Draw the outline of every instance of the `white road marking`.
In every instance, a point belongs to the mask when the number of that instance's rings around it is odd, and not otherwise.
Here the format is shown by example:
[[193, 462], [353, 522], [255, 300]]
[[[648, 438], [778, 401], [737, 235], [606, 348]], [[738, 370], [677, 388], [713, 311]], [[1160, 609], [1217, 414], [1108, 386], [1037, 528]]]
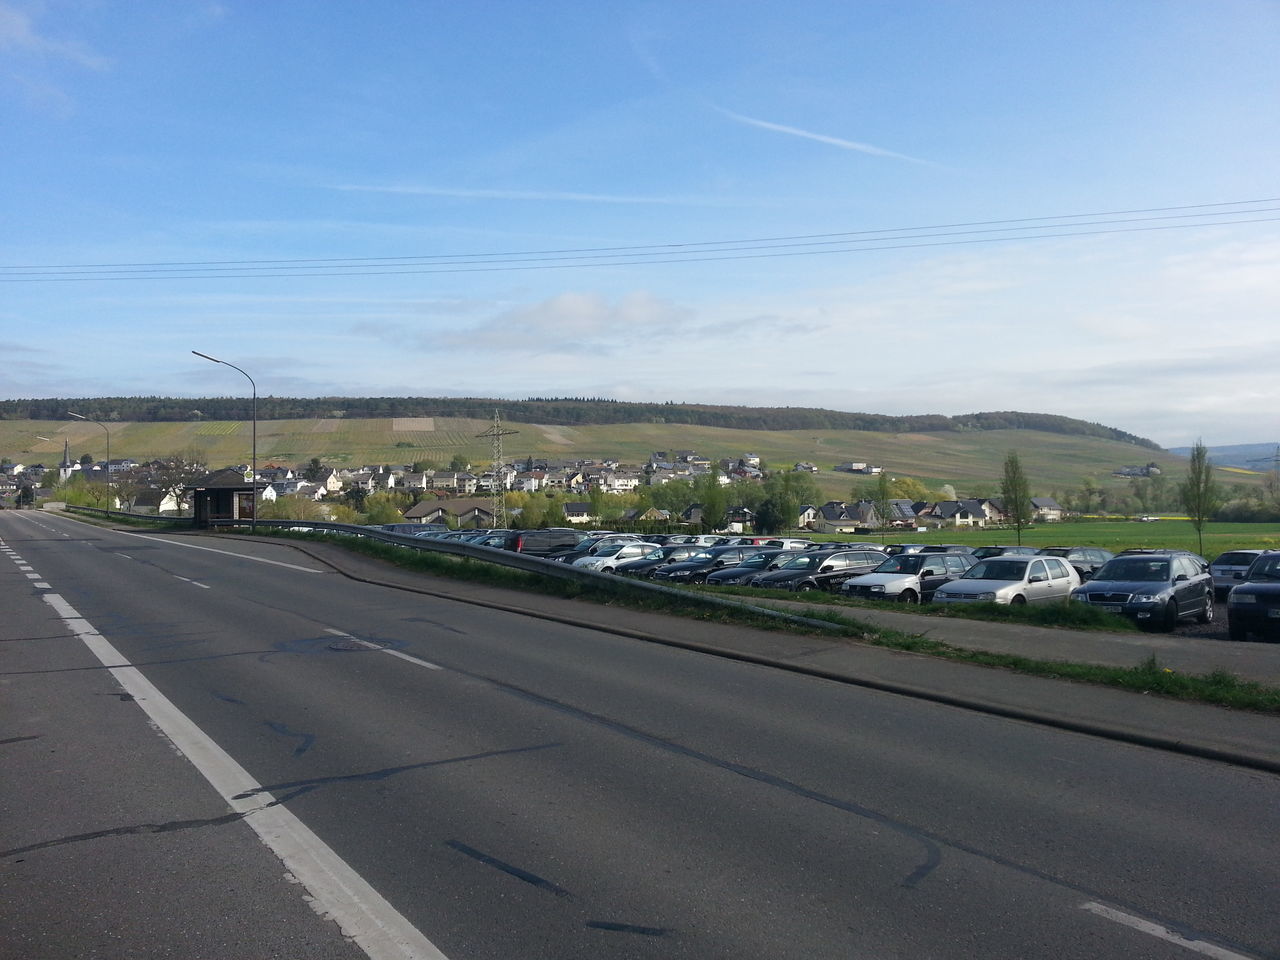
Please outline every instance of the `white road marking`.
[[50, 583], [44, 582], [37, 582], [32, 585], [38, 589], [51, 589]]
[[321, 574], [327, 571], [279, 561], [256, 557], [198, 545], [185, 543], [178, 540], [125, 532], [117, 530], [112, 532], [125, 536], [135, 537], [146, 540], [150, 540], [174, 546], [220, 554], [250, 561], [279, 566], [304, 572]]
[[[334, 920], [345, 934], [373, 960], [447, 960], [446, 956], [290, 811], [278, 804], [239, 764], [173, 704], [58, 594], [47, 594], [42, 598], [57, 612], [67, 626], [87, 646], [162, 733], [180, 749], [232, 809], [245, 815], [244, 820], [309, 892], [311, 905], [320, 915]], [[235, 799], [247, 794], [253, 799]]]
[[434, 670], [443, 670], [441, 666], [415, 656], [382, 647], [377, 644], [362, 639], [345, 632], [330, 628], [326, 628], [326, 632], [352, 641], [368, 648], [406, 661], [418, 666]]
[[117, 552], [115, 555], [130, 560], [134, 559], [130, 556], [122, 553]]
[[1081, 903], [1081, 909], [1182, 947], [1219, 960], [1253, 960], [1246, 955], [1231, 951], [1200, 940], [1191, 940], [1159, 924], [1115, 909], [1096, 902]]
[[32, 566], [20, 563], [17, 568], [21, 571], [29, 571], [34, 570]]
[[42, 578], [38, 573], [26, 573], [24, 577], [34, 580]]
[[181, 581], [206, 589], [210, 589], [209, 586], [198, 582], [191, 579], [174, 574], [173, 576]]

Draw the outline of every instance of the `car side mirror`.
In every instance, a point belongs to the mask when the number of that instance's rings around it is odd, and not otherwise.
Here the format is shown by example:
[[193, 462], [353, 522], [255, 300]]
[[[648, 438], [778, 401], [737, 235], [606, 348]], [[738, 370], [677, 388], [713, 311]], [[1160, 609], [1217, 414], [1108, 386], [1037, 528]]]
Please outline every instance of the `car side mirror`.
[[941, 574], [941, 571], [931, 568], [927, 568], [921, 572], [921, 576], [937, 576]]
[[1233, 579], [1238, 580], [1244, 580], [1245, 576], [1244, 572], [1237, 572], [1233, 574]]
[[1174, 579], [1174, 582], [1179, 582], [1186, 581], [1190, 578], [1185, 574], [1177, 574]]
[[836, 568], [830, 565], [825, 565], [821, 567], [819, 572], [824, 572], [822, 573], [830, 572]]
[[1087, 571], [1079, 575], [1082, 583], [1091, 580], [1095, 574]]
[[1038, 574], [1032, 575], [1029, 579], [1028, 583], [1037, 583], [1044, 582], [1047, 578], [1043, 575]]

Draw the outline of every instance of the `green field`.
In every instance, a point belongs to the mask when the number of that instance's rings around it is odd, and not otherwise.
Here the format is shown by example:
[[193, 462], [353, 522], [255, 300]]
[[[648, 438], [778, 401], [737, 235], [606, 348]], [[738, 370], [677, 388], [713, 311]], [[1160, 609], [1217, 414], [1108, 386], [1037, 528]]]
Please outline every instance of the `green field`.
[[[1022, 544], [1038, 546], [1096, 546], [1115, 552], [1130, 548], [1156, 548], [1183, 549], [1200, 553], [1196, 532], [1189, 520], [1163, 519], [1148, 523], [1122, 520], [1074, 521], [1040, 525], [1022, 529]], [[1280, 524], [1222, 523], [1209, 522], [1204, 529], [1204, 557], [1210, 561], [1224, 551], [1236, 549], [1280, 549]], [[897, 530], [885, 535], [885, 542], [955, 543], [973, 546], [1017, 543], [1016, 534], [1012, 529], [947, 530], [923, 534]], [[876, 534], [865, 539], [879, 543], [881, 536]]]
[[[758, 453], [772, 469], [810, 461], [821, 469], [815, 477], [824, 496], [847, 500], [854, 484], [869, 480], [833, 471], [835, 464], [851, 460], [883, 465], [891, 475], [916, 477], [931, 486], [954, 483], [960, 496], [995, 496], [1005, 455], [1016, 449], [1035, 493], [1045, 495], [1079, 485], [1084, 476], [1121, 491], [1129, 482], [1110, 475], [1117, 467], [1154, 461], [1175, 479], [1185, 474], [1186, 459], [1117, 441], [1028, 430], [895, 434], [845, 430], [761, 431], [650, 423], [571, 427], [510, 422], [503, 426], [518, 432], [504, 440], [506, 458], [616, 458], [624, 463], [641, 464], [655, 450], [691, 449], [713, 459]], [[388, 419], [261, 420], [257, 426], [259, 464], [297, 465], [315, 457], [331, 465], [404, 464], [424, 458], [444, 465], [458, 452], [479, 466], [491, 458], [490, 442], [477, 436], [491, 427], [489, 421], [439, 418], [407, 422]], [[247, 421], [111, 423], [111, 455], [142, 461], [198, 449], [213, 467], [249, 462], [253, 424]], [[95, 424], [85, 422], [0, 420], [0, 454], [18, 462], [57, 464], [65, 437], [71, 441], [71, 456], [106, 456], [104, 430]], [[1261, 474], [1225, 470], [1219, 475], [1225, 483], [1259, 483]]]

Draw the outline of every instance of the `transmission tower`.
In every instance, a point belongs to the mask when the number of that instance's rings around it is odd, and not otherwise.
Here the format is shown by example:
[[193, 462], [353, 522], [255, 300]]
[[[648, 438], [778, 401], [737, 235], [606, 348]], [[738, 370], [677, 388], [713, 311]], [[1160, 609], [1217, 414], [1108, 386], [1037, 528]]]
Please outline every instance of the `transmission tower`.
[[505, 484], [503, 480], [503, 453], [502, 442], [504, 437], [516, 435], [518, 431], [502, 429], [499, 411], [495, 408], [492, 426], [485, 432], [475, 436], [479, 438], [490, 438], [492, 445], [492, 467], [493, 483], [491, 489], [491, 511], [493, 528], [505, 528], [507, 524], [507, 516], [505, 504]]

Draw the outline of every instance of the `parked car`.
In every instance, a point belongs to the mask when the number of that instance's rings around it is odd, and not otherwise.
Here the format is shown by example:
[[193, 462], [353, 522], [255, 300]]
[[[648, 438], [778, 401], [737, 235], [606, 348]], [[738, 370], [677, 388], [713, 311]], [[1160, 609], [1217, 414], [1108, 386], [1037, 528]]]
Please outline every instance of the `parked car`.
[[1244, 574], [1257, 557], [1267, 552], [1260, 549], [1246, 549], [1225, 552], [1221, 554], [1210, 563], [1210, 571], [1214, 584], [1215, 594], [1219, 600], [1224, 599], [1239, 581], [1235, 574]]
[[504, 549], [536, 556], [547, 557], [559, 551], [571, 549], [578, 545], [581, 535], [579, 531], [571, 528], [545, 528], [547, 529], [513, 530], [506, 533], [500, 546]]
[[684, 561], [655, 569], [652, 576], [655, 581], [674, 581], [688, 583], [706, 582], [708, 575], [721, 569], [733, 567], [762, 552], [765, 549], [754, 545], [739, 545], [704, 548], [697, 554]]
[[774, 569], [762, 572], [749, 581], [750, 586], [768, 589], [784, 589], [800, 592], [822, 589], [830, 591], [838, 589], [841, 584], [852, 577], [868, 573], [881, 565], [889, 557], [882, 552], [865, 550], [833, 551], [804, 551], [790, 558]]
[[657, 567], [687, 561], [706, 549], [696, 544], [664, 544], [636, 559], [620, 564], [614, 572], [632, 576], [651, 577], [653, 572]]
[[645, 554], [653, 551], [659, 545], [641, 541], [624, 542], [617, 541], [599, 548], [595, 554], [581, 557], [572, 562], [573, 566], [605, 573], [613, 573], [619, 564], [636, 559]]
[[918, 552], [927, 554], [938, 553], [949, 553], [972, 554], [974, 549], [968, 545], [950, 544], [930, 544], [922, 547]]
[[1089, 582], [1073, 591], [1071, 599], [1128, 616], [1147, 629], [1172, 631], [1180, 620], [1191, 618], [1202, 624], [1212, 623], [1214, 615], [1214, 598], [1213, 581], [1206, 562], [1197, 555], [1181, 551], [1168, 551], [1117, 556], [1104, 564]]
[[1082, 580], [1087, 580], [1094, 576], [1102, 566], [1113, 558], [1114, 554], [1101, 548], [1085, 546], [1052, 546], [1039, 549], [1038, 554], [1044, 556], [1055, 556], [1064, 558], [1075, 568]]
[[727, 566], [707, 574], [705, 582], [710, 585], [745, 585], [754, 576], [780, 562], [787, 557], [800, 554], [800, 551], [785, 551], [778, 548], [757, 548], [762, 551], [741, 561], [735, 566]]
[[884, 551], [891, 556], [902, 554], [909, 554], [921, 552], [928, 545], [919, 543], [895, 543], [883, 547]]
[[550, 559], [571, 564], [578, 559], [585, 556], [592, 556], [600, 552], [604, 548], [616, 543], [631, 542], [641, 542], [642, 538], [632, 534], [610, 534], [581, 540], [570, 548], [556, 552], [550, 555]]
[[1080, 586], [1081, 580], [1074, 568], [1063, 558], [1019, 555], [1003, 556], [981, 559], [958, 579], [940, 586], [932, 598], [935, 603], [991, 602], [1014, 605], [1067, 600], [1074, 589]]
[[841, 587], [842, 594], [852, 598], [894, 600], [905, 603], [918, 603], [930, 600], [941, 585], [960, 578], [975, 562], [970, 554], [938, 554], [902, 553], [890, 557], [871, 573], [848, 580]]
[[1230, 639], [1238, 641], [1248, 640], [1252, 633], [1270, 641], [1280, 640], [1280, 551], [1268, 551], [1258, 554], [1245, 573], [1235, 574], [1234, 586], [1227, 599], [1228, 627]]
[[1029, 556], [1037, 554], [1039, 548], [1032, 546], [1004, 545], [990, 545], [974, 548], [973, 555], [978, 560], [996, 556]]

